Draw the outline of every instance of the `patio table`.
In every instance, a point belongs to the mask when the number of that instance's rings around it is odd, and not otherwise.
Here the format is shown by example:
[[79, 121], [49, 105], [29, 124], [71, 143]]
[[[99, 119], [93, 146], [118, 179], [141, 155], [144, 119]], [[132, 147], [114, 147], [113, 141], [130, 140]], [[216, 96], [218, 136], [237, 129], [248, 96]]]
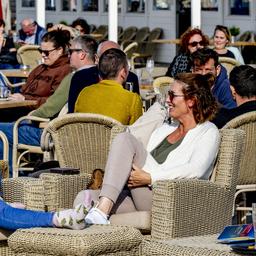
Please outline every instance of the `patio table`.
[[21, 107], [28, 107], [37, 105], [37, 101], [35, 100], [17, 100], [1, 99], [0, 97], [0, 109], [14, 108]]
[[1, 69], [0, 72], [4, 74], [5, 76], [11, 78], [9, 77], [22, 78], [27, 78], [30, 72], [31, 71], [25, 71], [18, 69]]

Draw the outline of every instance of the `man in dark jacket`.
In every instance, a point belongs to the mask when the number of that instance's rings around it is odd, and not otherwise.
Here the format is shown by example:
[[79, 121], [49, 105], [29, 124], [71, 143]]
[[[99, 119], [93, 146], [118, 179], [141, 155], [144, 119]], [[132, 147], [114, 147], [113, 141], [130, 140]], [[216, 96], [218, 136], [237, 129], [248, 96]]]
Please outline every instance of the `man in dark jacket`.
[[216, 79], [214, 85], [211, 89], [214, 96], [220, 105], [226, 108], [230, 109], [236, 107], [236, 103], [233, 98], [230, 87], [230, 83], [228, 79], [227, 72], [225, 68], [219, 64], [218, 59], [218, 54], [214, 50], [206, 48], [202, 48], [204, 49], [199, 49], [191, 55], [192, 59], [192, 73], [198, 73], [204, 75], [204, 74], [211, 73], [215, 75]]
[[247, 112], [256, 111], [256, 69], [248, 65], [243, 65], [236, 67], [231, 71], [230, 76], [230, 80], [232, 93], [235, 98], [238, 107], [231, 109], [221, 108], [213, 121], [218, 128], [222, 128], [225, 124], [234, 118]]
[[21, 28], [18, 33], [19, 39], [18, 43], [23, 44], [29, 44], [40, 45], [42, 37], [46, 32], [46, 30], [42, 27], [37, 24], [37, 22], [30, 18], [26, 18], [22, 20], [21, 24]]

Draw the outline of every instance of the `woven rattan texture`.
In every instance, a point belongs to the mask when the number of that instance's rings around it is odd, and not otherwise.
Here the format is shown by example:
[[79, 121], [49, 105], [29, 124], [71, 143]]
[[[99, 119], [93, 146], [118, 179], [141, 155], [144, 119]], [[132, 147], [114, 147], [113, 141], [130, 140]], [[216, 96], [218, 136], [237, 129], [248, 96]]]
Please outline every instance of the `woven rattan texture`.
[[2, 187], [4, 200], [8, 202], [20, 202], [24, 204], [25, 204], [27, 209], [40, 210], [45, 210], [45, 205], [44, 188], [43, 181], [39, 179], [32, 178], [26, 177], [18, 177], [20, 178], [16, 178], [4, 179], [2, 181]]
[[130, 227], [126, 227], [105, 225], [93, 225], [83, 230], [77, 231], [65, 229], [49, 228], [44, 228], [22, 229], [17, 231], [10, 236], [8, 240], [9, 246], [19, 255], [70, 255], [74, 256], [97, 255], [139, 255], [139, 246], [143, 237], [138, 230]]
[[225, 125], [224, 128], [236, 128], [243, 129], [246, 133], [246, 140], [245, 145], [242, 156], [241, 163], [241, 170], [239, 174], [238, 183], [238, 185], [252, 184], [256, 184], [256, 129], [256, 111], [252, 111], [237, 117], [232, 120]]
[[101, 115], [93, 114], [88, 114], [76, 113], [74, 114], [65, 115], [56, 119], [49, 123], [46, 131], [50, 134], [54, 144], [56, 155], [61, 167], [73, 167], [80, 168], [81, 174], [91, 174], [94, 169], [99, 168], [104, 169], [107, 157], [112, 134], [111, 133], [112, 126], [118, 125], [122, 126], [120, 123], [113, 119]]
[[222, 131], [220, 150], [218, 154], [216, 166], [217, 170], [216, 181], [214, 182], [203, 180], [188, 179], [180, 180], [159, 181], [154, 184], [153, 189], [152, 222], [152, 229], [151, 234], [153, 239], [159, 239], [164, 240], [172, 238], [200, 235], [213, 234], [220, 232], [224, 226], [231, 224], [233, 201], [239, 168], [239, 164], [244, 140], [244, 133], [242, 130], [228, 129]]
[[190, 237], [187, 238], [175, 239], [165, 241], [143, 240], [141, 247], [142, 247], [142, 255], [145, 256], [157, 255], [161, 256], [165, 256], [169, 255], [174, 256], [200, 256], [198, 255], [207, 256], [233, 256], [238, 255], [231, 252], [230, 246], [222, 244], [216, 244], [216, 235], [212, 236]]
[[91, 178], [90, 174], [86, 176], [82, 175], [70, 175], [50, 174], [41, 174], [40, 177], [44, 182], [45, 196], [45, 203], [48, 211], [54, 211], [59, 210], [65, 208], [72, 208], [74, 200], [76, 196], [80, 191], [85, 189], [89, 183]]
[[14, 252], [8, 247], [7, 241], [0, 241], [0, 255], [3, 256], [15, 256]]
[[8, 162], [3, 160], [0, 160], [0, 171], [2, 178], [7, 178], [9, 177], [9, 173]]

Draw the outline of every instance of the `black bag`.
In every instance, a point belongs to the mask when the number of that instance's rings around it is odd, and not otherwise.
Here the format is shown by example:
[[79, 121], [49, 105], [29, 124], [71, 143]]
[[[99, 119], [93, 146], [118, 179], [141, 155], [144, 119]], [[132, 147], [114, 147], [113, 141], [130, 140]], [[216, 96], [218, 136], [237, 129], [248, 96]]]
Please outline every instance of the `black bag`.
[[3, 64], [9, 64], [13, 65], [18, 64], [16, 56], [16, 53], [12, 53], [12, 52], [6, 54], [0, 55], [0, 63]]

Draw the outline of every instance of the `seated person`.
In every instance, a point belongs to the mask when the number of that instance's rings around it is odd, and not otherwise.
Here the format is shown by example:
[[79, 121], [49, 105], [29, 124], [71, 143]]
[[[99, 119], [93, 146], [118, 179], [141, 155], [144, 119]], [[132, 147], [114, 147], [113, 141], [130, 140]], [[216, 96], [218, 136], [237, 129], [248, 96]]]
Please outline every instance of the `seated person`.
[[[45, 103], [41, 105], [38, 109], [34, 110], [31, 115], [44, 118], [48, 118], [52, 119], [55, 118], [67, 102], [70, 85], [72, 80], [79, 81], [81, 77], [80, 73], [87, 72], [86, 69], [90, 75], [90, 79], [87, 80], [92, 84], [98, 82], [98, 70], [95, 66], [95, 56], [97, 48], [97, 42], [92, 38], [85, 36], [80, 36], [71, 41], [71, 46], [69, 50], [70, 54], [70, 65], [74, 70], [78, 70], [74, 73], [69, 73], [61, 82], [59, 86], [54, 93], [54, 94], [49, 97]], [[18, 139], [20, 143], [36, 146], [40, 146], [40, 140], [42, 132], [42, 129], [38, 128], [37, 124], [25, 123], [25, 122], [20, 125], [18, 133]], [[9, 158], [10, 174], [12, 174], [12, 158], [13, 136], [13, 130], [14, 122], [10, 123], [0, 123], [0, 130], [4, 132], [8, 139], [9, 143]], [[3, 151], [3, 147], [0, 141], [0, 158]], [[78, 51], [77, 49], [82, 49]]]
[[231, 35], [230, 34], [229, 30], [226, 26], [218, 25], [215, 27], [213, 40], [214, 46], [214, 48], [213, 49], [218, 53], [219, 57], [227, 57], [235, 59], [235, 56], [232, 51], [231, 51], [226, 47], [230, 42]]
[[183, 33], [180, 39], [181, 43], [180, 49], [180, 53], [176, 56], [175, 57], [171, 63], [166, 73], [166, 76], [175, 77], [178, 73], [189, 72], [191, 71], [191, 68], [190, 55], [197, 50], [207, 46], [209, 43], [207, 36], [205, 36], [201, 30], [197, 28], [193, 28], [193, 29], [189, 28], [188, 30]]
[[142, 103], [139, 95], [135, 93], [125, 90], [122, 85], [126, 80], [129, 72], [127, 58], [124, 52], [118, 49], [109, 49], [102, 54], [99, 60], [98, 69], [99, 67], [99, 73], [102, 80], [98, 83], [84, 88], [79, 95], [75, 105], [75, 112], [90, 113], [96, 113], [112, 117], [125, 125], [134, 123], [137, 118], [141, 116], [142, 112]]
[[14, 203], [10, 205], [5, 202], [0, 197], [0, 228], [11, 230], [16, 230], [20, 228], [45, 227], [58, 227], [74, 229], [82, 229], [85, 227], [84, 218], [88, 210], [81, 204], [76, 206], [75, 209], [70, 209], [57, 212], [47, 212], [35, 211], [17, 208], [22, 206], [22, 205]]
[[[81, 70], [73, 79], [70, 88], [68, 102], [68, 112], [73, 114], [75, 106], [75, 103], [81, 91], [87, 86], [91, 85], [92, 83], [92, 78], [94, 78], [96, 68], [98, 73], [98, 67], [94, 67], [93, 69], [87, 70]], [[97, 50], [96, 60], [96, 64], [98, 64], [99, 57], [107, 50], [112, 48], [119, 49], [120, 49], [120, 46], [116, 43], [112, 41], [105, 41], [101, 43], [100, 43]], [[139, 90], [139, 86], [138, 77], [132, 72], [130, 70], [127, 79], [124, 83], [127, 82], [131, 82], [133, 85], [133, 92], [135, 92], [139, 95], [140, 94]]]
[[21, 28], [18, 32], [18, 43], [21, 45], [27, 44], [40, 45], [43, 37], [46, 32], [46, 30], [42, 27], [37, 24], [37, 22], [30, 18], [26, 18], [21, 21]]
[[230, 84], [228, 79], [227, 72], [225, 68], [219, 64], [218, 59], [218, 54], [212, 49], [205, 48], [196, 51], [191, 55], [192, 61], [192, 72], [204, 75], [204, 74], [211, 73], [216, 77], [215, 81], [211, 89], [212, 93], [216, 99], [219, 104], [227, 108], [232, 108], [236, 107], [236, 104], [231, 93]]
[[256, 69], [248, 65], [243, 65], [235, 67], [231, 72], [230, 75], [231, 90], [237, 104], [237, 107], [232, 109], [221, 108], [214, 119], [213, 118], [213, 123], [220, 129], [228, 122], [234, 118], [247, 112], [256, 111]]
[[78, 32], [79, 30], [80, 35], [83, 35], [90, 34], [90, 27], [85, 19], [81, 18], [78, 18], [72, 22], [71, 27], [75, 28]]
[[[32, 70], [28, 77], [26, 84], [22, 86], [20, 93], [15, 93], [10, 95], [10, 99], [17, 100], [37, 100], [37, 107], [44, 103], [50, 95], [52, 95], [62, 80], [67, 74], [71, 72], [67, 51], [69, 44], [70, 37], [69, 32], [62, 30], [55, 30], [45, 34], [42, 39], [41, 48], [39, 48], [40, 53], [41, 52], [44, 63], [38, 66]], [[3, 110], [1, 111], [1, 116], [0, 121], [8, 122], [17, 120], [18, 118], [27, 114], [32, 110], [29, 108], [19, 109], [19, 112], [11, 110], [6, 110], [7, 113], [2, 114]]]
[[19, 64], [16, 57], [16, 53], [17, 53], [13, 40], [13, 38], [5, 34], [5, 23], [3, 19], [0, 19], [0, 69], [6, 69], [19, 68]]
[[[96, 194], [99, 194], [99, 201], [97, 205], [91, 209], [85, 219], [86, 223], [91, 224], [105, 224], [109, 223], [108, 216], [111, 212], [113, 206], [117, 207], [117, 212], [122, 206], [122, 201], [118, 200], [121, 205], [115, 205], [126, 184], [128, 184], [132, 198], [126, 200], [125, 208], [126, 212], [137, 211], [146, 211], [151, 210], [152, 200], [152, 194], [151, 185], [158, 180], [191, 178], [194, 179], [208, 179], [211, 174], [220, 143], [220, 136], [217, 127], [209, 121], [212, 119], [217, 109], [217, 105], [215, 100], [210, 91], [211, 84], [214, 80], [211, 74], [203, 76], [199, 74], [185, 73], [180, 73], [176, 78], [170, 89], [167, 101], [169, 108], [169, 114], [172, 119], [176, 120], [169, 124], [164, 122], [165, 116], [159, 122], [159, 128], [155, 129], [151, 135], [148, 143], [145, 145], [136, 137], [136, 133], [132, 134], [128, 132], [121, 133], [115, 137], [111, 146], [105, 169], [105, 174], [101, 191], [87, 191], [91, 196], [93, 200], [97, 200]], [[167, 112], [156, 102], [154, 106], [160, 106], [160, 110]], [[80, 192], [78, 195], [85, 192]]]

